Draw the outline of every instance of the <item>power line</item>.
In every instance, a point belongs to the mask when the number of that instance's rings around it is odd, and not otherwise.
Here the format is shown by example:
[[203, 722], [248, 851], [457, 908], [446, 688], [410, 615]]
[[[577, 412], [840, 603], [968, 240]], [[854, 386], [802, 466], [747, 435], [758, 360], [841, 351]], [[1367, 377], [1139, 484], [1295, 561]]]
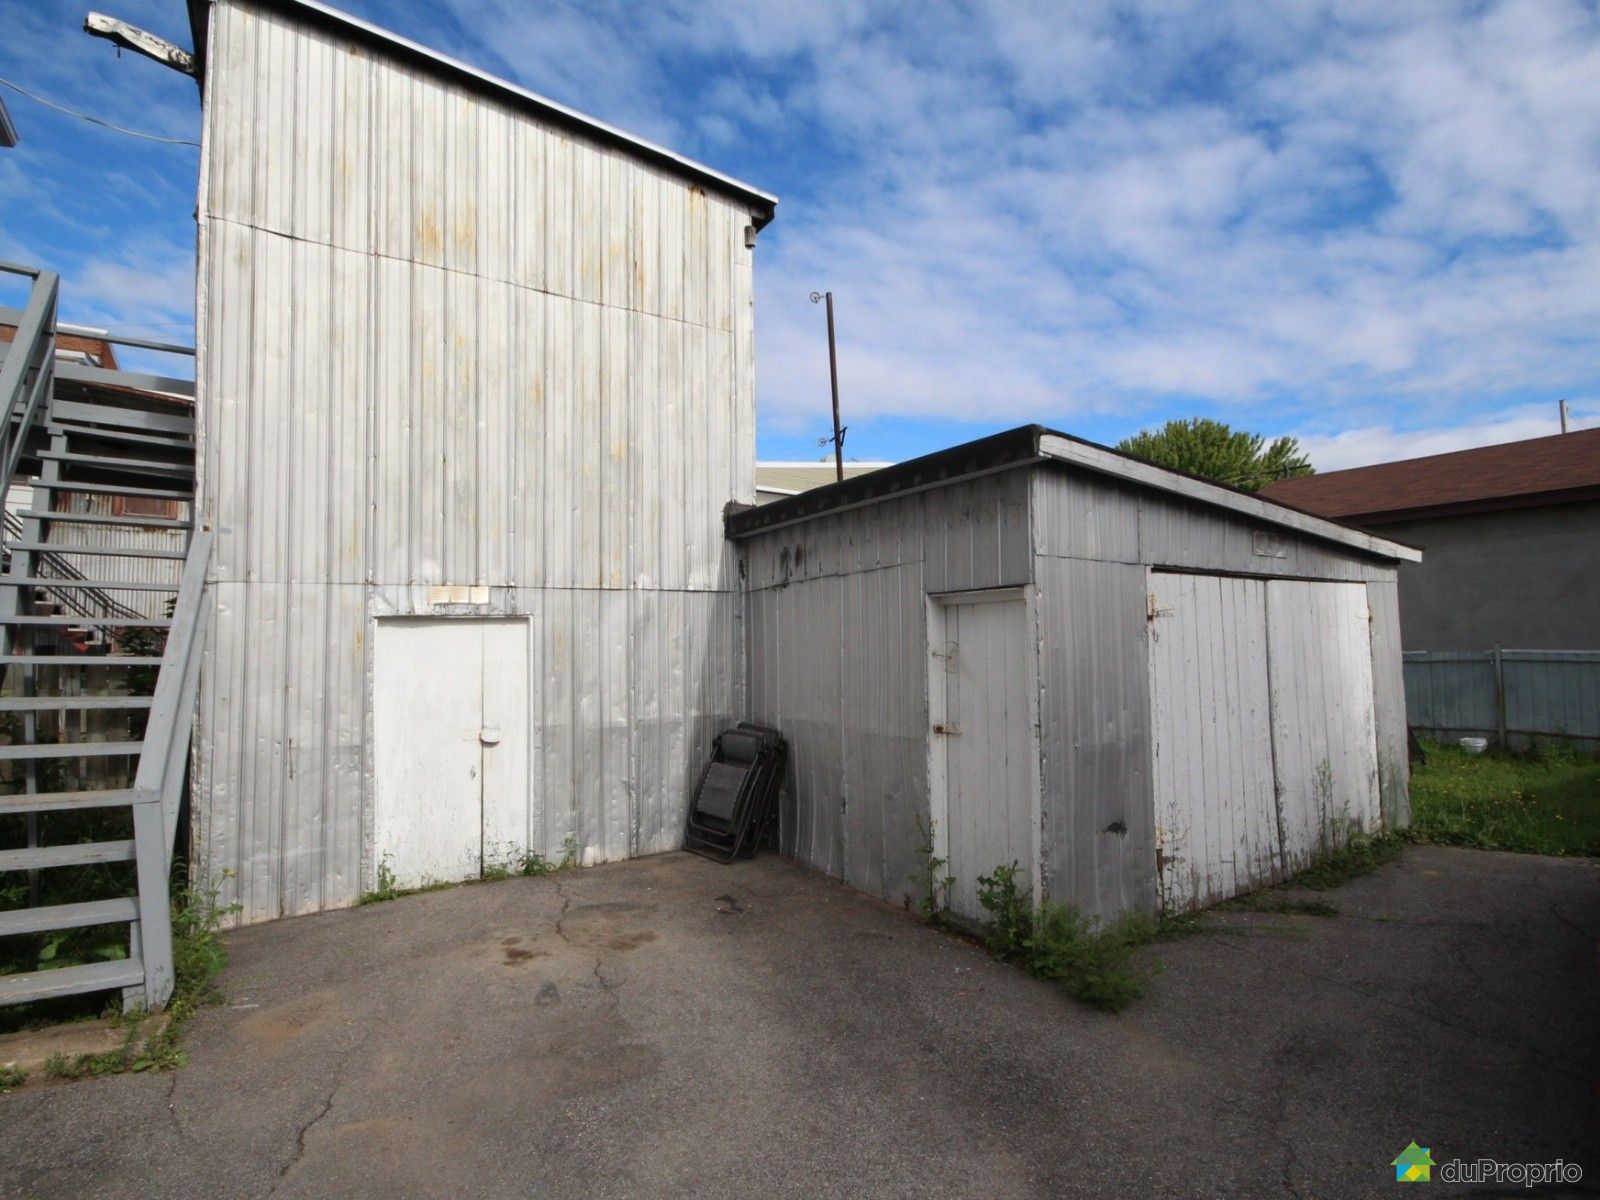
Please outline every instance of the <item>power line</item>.
[[0, 83], [27, 98], [71, 117], [79, 119], [114, 132], [159, 143], [199, 147], [199, 142], [186, 139], [166, 137], [124, 128], [83, 112], [72, 110], [27, 90], [7, 79], [0, 77]]

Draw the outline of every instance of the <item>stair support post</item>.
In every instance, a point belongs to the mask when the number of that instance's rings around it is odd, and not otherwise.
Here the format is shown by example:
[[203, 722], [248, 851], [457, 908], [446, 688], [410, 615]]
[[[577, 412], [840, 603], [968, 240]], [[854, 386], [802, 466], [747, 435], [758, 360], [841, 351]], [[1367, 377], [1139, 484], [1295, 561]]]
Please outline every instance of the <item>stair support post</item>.
[[165, 840], [166, 825], [159, 791], [143, 792], [132, 807], [138, 898], [139, 920], [135, 923], [144, 973], [142, 1001], [147, 1010], [158, 1010], [170, 999], [175, 983], [169, 893], [170, 857]]

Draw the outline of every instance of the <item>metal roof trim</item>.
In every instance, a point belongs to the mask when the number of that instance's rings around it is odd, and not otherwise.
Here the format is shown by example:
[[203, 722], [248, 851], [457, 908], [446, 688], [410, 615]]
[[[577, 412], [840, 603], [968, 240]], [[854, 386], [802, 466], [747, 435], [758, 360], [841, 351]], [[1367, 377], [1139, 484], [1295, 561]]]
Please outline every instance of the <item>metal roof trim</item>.
[[1040, 454], [1046, 458], [1148, 486], [1203, 503], [1231, 510], [1252, 519], [1274, 524], [1381, 557], [1414, 562], [1422, 560], [1421, 550], [1255, 495], [1145, 462], [1098, 445], [1055, 432], [1045, 432], [1040, 439]]
[[[746, 204], [758, 231], [774, 218], [778, 198], [714, 169], [463, 62], [315, 0], [231, 0], [245, 6], [286, 13], [377, 47], [396, 57], [423, 66], [442, 77], [533, 112], [569, 130], [589, 136], [601, 144], [619, 149]], [[187, 0], [194, 44], [196, 80], [204, 87], [209, 9], [216, 0]]]
[[1144, 462], [1123, 453], [1037, 425], [1028, 425], [941, 451], [761, 506], [730, 512], [725, 519], [726, 536], [737, 540], [820, 517], [1017, 466], [1051, 463], [1093, 471], [1205, 504], [1390, 560], [1421, 561], [1421, 550], [1296, 509], [1288, 505]]

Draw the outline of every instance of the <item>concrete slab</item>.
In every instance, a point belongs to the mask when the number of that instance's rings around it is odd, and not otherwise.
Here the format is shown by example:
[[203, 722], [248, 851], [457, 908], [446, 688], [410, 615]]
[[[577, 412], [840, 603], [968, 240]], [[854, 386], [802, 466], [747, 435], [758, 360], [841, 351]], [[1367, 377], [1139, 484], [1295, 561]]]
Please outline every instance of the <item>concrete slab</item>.
[[105, 1055], [125, 1046], [131, 1031], [139, 1046], [158, 1035], [166, 1028], [167, 1018], [165, 1012], [114, 1024], [105, 1020], [86, 1021], [0, 1035], [0, 1066], [25, 1072], [28, 1078], [24, 1086], [37, 1086], [48, 1081], [47, 1065], [57, 1054], [74, 1063], [82, 1055]]
[[769, 857], [723, 869], [687, 854], [449, 891], [244, 930], [231, 937], [230, 1006], [203, 1012], [190, 1027], [190, 1067], [164, 1076], [127, 1076], [0, 1096], [0, 1194], [7, 1197], [916, 1196], [1372, 1197], [1393, 1187], [1392, 1158], [1413, 1139], [1446, 1158], [1576, 1162], [1600, 1185], [1595, 1088], [1600, 869], [1593, 863], [1422, 848], [1338, 893], [1339, 918], [1228, 917], [1233, 930], [1156, 948], [1166, 967], [1147, 998], [1119, 1017], [1094, 1013], [956, 939], [786, 861]]

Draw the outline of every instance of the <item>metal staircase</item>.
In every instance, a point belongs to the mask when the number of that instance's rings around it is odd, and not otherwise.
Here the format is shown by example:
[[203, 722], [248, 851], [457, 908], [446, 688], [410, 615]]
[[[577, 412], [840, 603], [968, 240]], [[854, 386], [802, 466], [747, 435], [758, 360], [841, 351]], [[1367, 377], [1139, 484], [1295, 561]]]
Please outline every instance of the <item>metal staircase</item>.
[[[0, 976], [0, 1006], [120, 988], [125, 1005], [159, 1008], [171, 997], [174, 981], [169, 888], [203, 640], [203, 594], [211, 534], [194, 528], [194, 414], [139, 386], [153, 377], [57, 360], [55, 311], [59, 280], [47, 272], [0, 263], [0, 270], [32, 277], [29, 301], [21, 312], [0, 310], [0, 321], [17, 326], [12, 343], [0, 346], [0, 452], [7, 496], [31, 486], [33, 500], [23, 511], [6, 514], [4, 572], [0, 576], [0, 716], [11, 731], [11, 745], [0, 745], [0, 764], [11, 770], [11, 794], [0, 794], [0, 815], [26, 845], [0, 850], [0, 873], [25, 873], [29, 906], [0, 911], [0, 937], [126, 924], [126, 957]], [[65, 903], [41, 902], [41, 873], [96, 868], [115, 863], [133, 863], [131, 894]], [[62, 815], [97, 811], [124, 835], [70, 841], [61, 833]], [[128, 339], [105, 340], [156, 349], [176, 349]]]

